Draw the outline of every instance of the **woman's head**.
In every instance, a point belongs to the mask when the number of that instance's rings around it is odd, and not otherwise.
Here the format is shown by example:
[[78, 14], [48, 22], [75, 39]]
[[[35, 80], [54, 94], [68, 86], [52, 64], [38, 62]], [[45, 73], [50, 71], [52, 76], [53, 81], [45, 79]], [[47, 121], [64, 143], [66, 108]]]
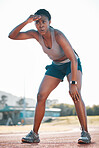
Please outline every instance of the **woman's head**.
[[49, 12], [47, 10], [43, 9], [39, 9], [36, 13], [35, 11], [35, 15], [43, 15], [47, 17], [49, 21], [51, 20], [51, 16]]
[[46, 33], [49, 29], [51, 21], [51, 16], [49, 12], [47, 10], [43, 9], [39, 9], [34, 15], [38, 15], [42, 17], [36, 21], [35, 22], [36, 27], [39, 33], [42, 35], [46, 34]]

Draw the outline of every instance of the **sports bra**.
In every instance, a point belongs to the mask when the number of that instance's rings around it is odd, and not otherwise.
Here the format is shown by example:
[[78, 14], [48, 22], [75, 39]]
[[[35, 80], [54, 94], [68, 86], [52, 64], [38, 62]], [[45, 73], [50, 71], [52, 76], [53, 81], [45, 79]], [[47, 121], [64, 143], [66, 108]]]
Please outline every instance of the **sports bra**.
[[43, 50], [48, 56], [48, 57], [54, 61], [55, 60], [57, 60], [63, 57], [65, 54], [63, 50], [59, 44], [57, 42], [55, 38], [54, 28], [50, 27], [51, 28], [51, 32], [52, 46], [50, 49], [45, 46], [43, 39], [43, 38], [39, 33], [39, 42], [41, 45]]
[[63, 50], [56, 41], [54, 32], [54, 28], [51, 27], [51, 35], [52, 43], [52, 47], [50, 49], [45, 46], [42, 36], [39, 34], [39, 42], [41, 45], [43, 49], [43, 51], [47, 54], [49, 58], [53, 60], [57, 60], [65, 55]]

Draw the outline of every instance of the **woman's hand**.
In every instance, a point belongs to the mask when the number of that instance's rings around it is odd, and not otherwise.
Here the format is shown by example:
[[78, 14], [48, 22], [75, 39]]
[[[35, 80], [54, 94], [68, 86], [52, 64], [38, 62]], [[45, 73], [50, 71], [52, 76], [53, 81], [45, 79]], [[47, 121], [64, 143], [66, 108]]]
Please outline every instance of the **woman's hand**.
[[79, 100], [80, 96], [78, 92], [77, 85], [75, 84], [71, 84], [70, 87], [69, 93], [75, 103], [77, 103]]
[[41, 17], [40, 15], [30, 15], [28, 19], [26, 21], [27, 23], [31, 23], [31, 22], [39, 20]]

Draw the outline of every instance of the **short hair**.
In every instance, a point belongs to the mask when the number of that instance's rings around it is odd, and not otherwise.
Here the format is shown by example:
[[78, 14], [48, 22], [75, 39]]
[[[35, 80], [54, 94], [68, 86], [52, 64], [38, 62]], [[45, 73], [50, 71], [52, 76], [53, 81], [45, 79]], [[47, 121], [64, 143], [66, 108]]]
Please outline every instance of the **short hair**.
[[51, 20], [51, 16], [49, 12], [47, 10], [43, 9], [39, 9], [36, 13], [35, 11], [35, 15], [43, 15], [47, 17], [49, 21]]

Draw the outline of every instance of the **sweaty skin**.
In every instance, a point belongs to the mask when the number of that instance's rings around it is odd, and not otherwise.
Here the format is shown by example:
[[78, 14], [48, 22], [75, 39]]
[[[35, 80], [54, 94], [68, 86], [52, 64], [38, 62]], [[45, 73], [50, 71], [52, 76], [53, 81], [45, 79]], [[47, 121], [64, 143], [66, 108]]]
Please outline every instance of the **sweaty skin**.
[[[69, 84], [69, 93], [72, 98], [74, 102], [77, 114], [82, 128], [83, 129], [86, 131], [88, 131], [87, 127], [87, 123], [86, 112], [85, 106], [81, 96], [81, 87], [82, 75], [81, 71], [77, 70], [77, 60], [74, 53], [72, 48], [69, 42], [65, 36], [62, 32], [56, 29], [54, 29], [55, 33], [55, 38], [57, 42], [61, 47], [63, 50], [65, 54], [63, 57], [55, 61], [62, 61], [66, 59], [66, 58], [70, 59], [71, 63], [71, 72], [67, 77]], [[29, 15], [31, 16], [22, 23], [13, 29], [9, 34], [9, 38], [16, 40], [22, 40], [29, 39], [33, 38], [39, 41], [39, 33], [43, 38], [43, 40], [46, 47], [51, 48], [52, 46], [51, 34], [50, 27], [51, 20], [49, 21], [47, 17], [43, 15]], [[34, 125], [33, 129], [35, 133], [38, 133], [39, 128], [42, 120], [44, 116], [45, 110], [45, 104], [46, 100], [49, 95], [58, 85], [61, 81], [60, 79], [45, 75], [42, 81], [38, 92], [37, 99], [37, 103], [35, 113]], [[25, 32], [22, 32], [21, 29], [28, 24], [33, 22], [34, 20], [37, 30], [29, 30]], [[77, 84], [70, 84], [70, 81], [77, 81]]]

